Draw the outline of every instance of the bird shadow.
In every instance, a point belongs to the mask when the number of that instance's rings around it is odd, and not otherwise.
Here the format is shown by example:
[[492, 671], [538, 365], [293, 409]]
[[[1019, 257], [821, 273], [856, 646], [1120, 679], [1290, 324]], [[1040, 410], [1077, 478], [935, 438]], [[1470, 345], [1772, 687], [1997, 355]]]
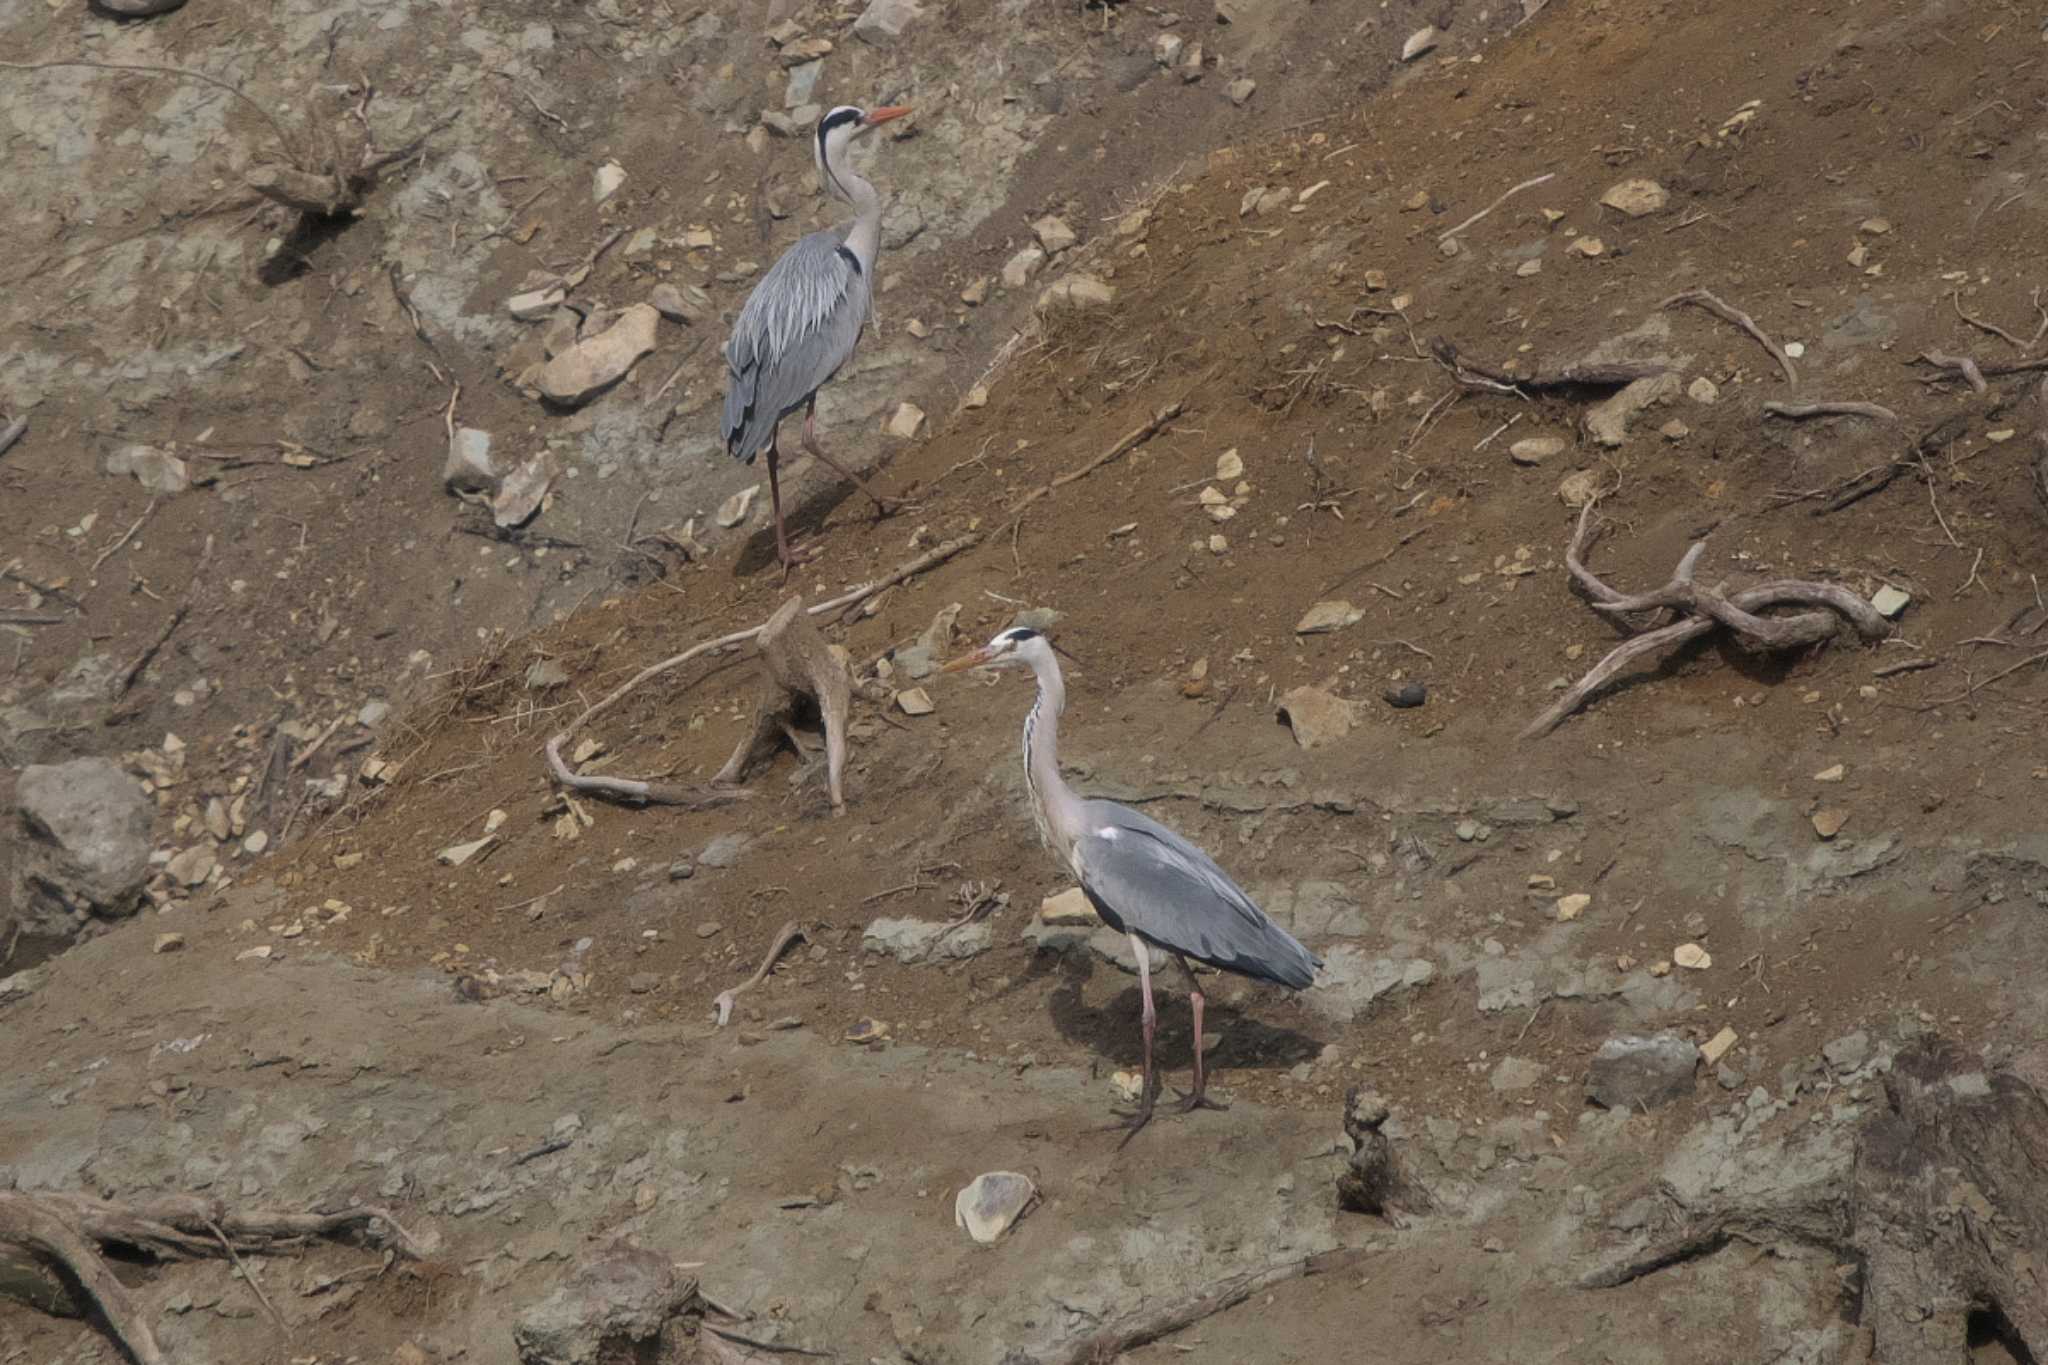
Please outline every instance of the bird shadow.
[[[1087, 1003], [1084, 989], [1099, 968], [1114, 971], [1088, 955], [1038, 952], [1023, 980], [1056, 976], [1058, 981], [1048, 1000], [1048, 1014], [1063, 1039], [1083, 1046], [1119, 1067], [1134, 1068], [1142, 1066], [1142, 993], [1135, 979], [1099, 1007]], [[1254, 999], [1246, 1009], [1218, 1001], [1213, 994], [1222, 984], [1215, 977], [1198, 977], [1208, 997], [1204, 1013], [1204, 1032], [1220, 1035], [1220, 1043], [1206, 1054], [1211, 1069], [1282, 1070], [1319, 1057], [1325, 1043], [1296, 1030], [1267, 1023], [1258, 1013], [1264, 1003]], [[1155, 972], [1153, 989], [1157, 1021], [1154, 1064], [1163, 1070], [1192, 1068], [1193, 1059], [1192, 1015], [1183, 983], [1174, 977], [1170, 986]]]

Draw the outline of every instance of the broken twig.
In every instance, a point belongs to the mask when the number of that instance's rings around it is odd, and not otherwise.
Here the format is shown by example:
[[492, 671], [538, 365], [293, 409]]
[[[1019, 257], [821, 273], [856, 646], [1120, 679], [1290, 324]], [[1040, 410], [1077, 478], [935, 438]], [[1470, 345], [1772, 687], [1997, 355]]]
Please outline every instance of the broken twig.
[[757, 971], [746, 981], [719, 994], [714, 1001], [716, 1012], [716, 1027], [724, 1027], [729, 1023], [732, 1010], [738, 995], [758, 984], [766, 978], [787, 948], [798, 939], [808, 937], [798, 921], [790, 921], [782, 926]]
[[1439, 235], [1439, 243], [1461, 236], [1468, 229], [1489, 215], [1512, 197], [1526, 190], [1543, 184], [1554, 178], [1555, 173], [1551, 172], [1526, 180], [1510, 188], [1485, 207], [1454, 227]]
[[1797, 372], [1788, 356], [1755, 322], [1749, 315], [1733, 307], [1706, 290], [1691, 290], [1682, 292], [1664, 300], [1662, 307], [1668, 309], [1681, 304], [1688, 304], [1702, 308], [1744, 330], [1769, 352], [1781, 367], [1789, 384], [1796, 385], [1798, 380]]
[[1952, 356], [1929, 350], [1916, 357], [1916, 363], [1923, 363], [1959, 374], [1970, 386], [1974, 393], [1982, 394], [1988, 391], [1988, 384], [1982, 370], [1973, 358], [1965, 356]]
[[1875, 403], [1856, 401], [1827, 401], [1796, 403], [1768, 401], [1761, 406], [1765, 414], [1792, 420], [1800, 420], [1830, 416], [1858, 416], [1883, 421], [1897, 421], [1897, 414], [1890, 409]]

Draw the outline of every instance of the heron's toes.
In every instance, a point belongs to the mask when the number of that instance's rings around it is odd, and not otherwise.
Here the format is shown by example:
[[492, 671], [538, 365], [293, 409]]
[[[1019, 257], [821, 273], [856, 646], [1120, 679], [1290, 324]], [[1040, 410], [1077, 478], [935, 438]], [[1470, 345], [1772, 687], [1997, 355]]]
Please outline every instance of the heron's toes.
[[1172, 1107], [1175, 1114], [1186, 1114], [1197, 1110], [1228, 1111], [1230, 1105], [1215, 1100], [1202, 1093], [1182, 1094], [1176, 1092], [1177, 1103]]

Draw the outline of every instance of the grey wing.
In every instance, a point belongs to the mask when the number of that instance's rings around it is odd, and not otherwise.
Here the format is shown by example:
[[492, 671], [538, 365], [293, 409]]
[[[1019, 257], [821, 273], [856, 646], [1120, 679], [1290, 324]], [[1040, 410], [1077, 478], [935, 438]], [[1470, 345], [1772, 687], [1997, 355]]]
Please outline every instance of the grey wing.
[[770, 443], [777, 422], [830, 379], [852, 355], [869, 312], [870, 284], [843, 245], [843, 234], [835, 229], [805, 235], [773, 265], [744, 304], [726, 348], [728, 383], [721, 433], [731, 456], [748, 463]]
[[1321, 962], [1262, 912], [1246, 893], [1201, 849], [1173, 831], [1130, 808], [1100, 799], [1082, 803], [1084, 829], [1077, 846], [1084, 891], [1110, 926], [1222, 969], [1300, 989], [1309, 987]]

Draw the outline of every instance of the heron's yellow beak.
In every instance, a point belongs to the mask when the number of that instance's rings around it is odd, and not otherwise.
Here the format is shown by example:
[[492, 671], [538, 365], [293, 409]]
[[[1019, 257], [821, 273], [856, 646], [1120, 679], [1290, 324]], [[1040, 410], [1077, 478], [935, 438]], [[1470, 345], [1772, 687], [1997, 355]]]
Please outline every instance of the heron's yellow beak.
[[983, 647], [944, 664], [940, 671], [944, 673], [951, 673], [960, 671], [986, 663], [992, 656], [989, 648]]
[[870, 127], [902, 117], [912, 112], [911, 106], [886, 106], [868, 111], [865, 121]]

